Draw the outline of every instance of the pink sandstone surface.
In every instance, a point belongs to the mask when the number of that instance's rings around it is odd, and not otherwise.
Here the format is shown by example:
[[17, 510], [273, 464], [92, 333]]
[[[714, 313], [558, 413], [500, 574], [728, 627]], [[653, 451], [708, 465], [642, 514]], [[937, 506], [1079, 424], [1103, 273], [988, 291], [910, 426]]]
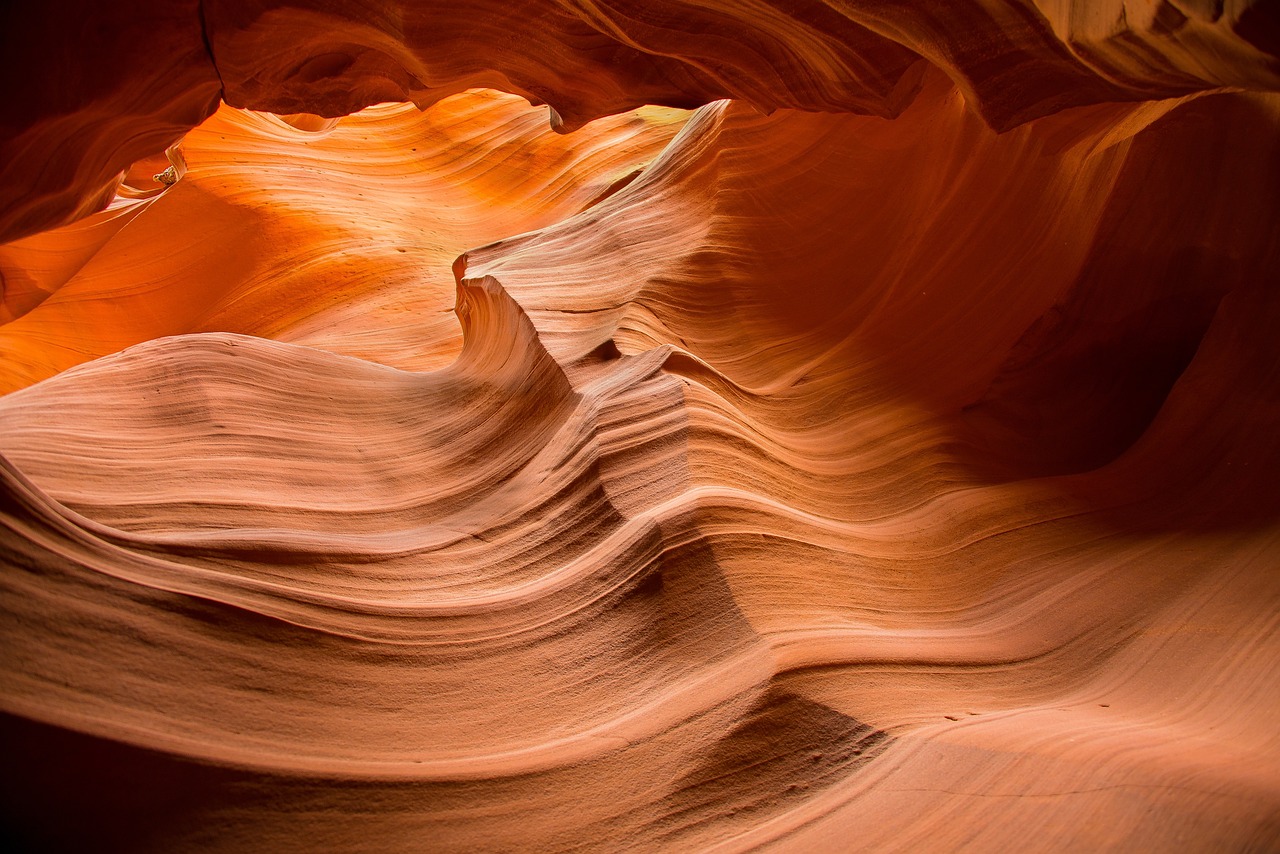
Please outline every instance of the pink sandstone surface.
[[0, 839], [12, 851], [1280, 851], [1280, 171], [1280, 8], [1271, 2], [992, 0], [894, 5], [855, 0], [561, 0], [56, 2], [0, 10], [0, 751]]

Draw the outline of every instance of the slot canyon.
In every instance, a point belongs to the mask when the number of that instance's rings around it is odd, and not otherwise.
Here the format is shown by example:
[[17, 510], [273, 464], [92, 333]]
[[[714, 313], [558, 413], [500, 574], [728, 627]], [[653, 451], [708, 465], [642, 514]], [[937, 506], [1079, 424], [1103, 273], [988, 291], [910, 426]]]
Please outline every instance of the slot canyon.
[[32, 852], [1280, 851], [1280, 4], [1271, 0], [200, 0], [10, 0], [0, 14], [0, 847]]

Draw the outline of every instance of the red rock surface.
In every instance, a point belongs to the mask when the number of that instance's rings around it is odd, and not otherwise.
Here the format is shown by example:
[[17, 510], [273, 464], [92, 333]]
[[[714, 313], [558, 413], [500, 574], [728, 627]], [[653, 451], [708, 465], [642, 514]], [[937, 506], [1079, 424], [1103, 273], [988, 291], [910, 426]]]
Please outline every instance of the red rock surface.
[[12, 320], [0, 329], [0, 392], [12, 391], [77, 364], [162, 336], [214, 330], [250, 334], [319, 347], [414, 371], [446, 366], [460, 349], [451, 264], [462, 250], [546, 225], [578, 212], [654, 157], [681, 126], [682, 112], [651, 108], [593, 124], [591, 141], [552, 133], [544, 113], [516, 97], [490, 92], [453, 96], [422, 114], [411, 105], [383, 105], [319, 131], [299, 130], [276, 117], [225, 107], [185, 138], [181, 148], [188, 172], [167, 190], [150, 178], [161, 166], [142, 169], [137, 184], [154, 184], [157, 194], [140, 201], [120, 199], [117, 208], [78, 223], [0, 246], [0, 273], [6, 277], [5, 305]]
[[0, 737], [8, 770], [0, 797], [6, 839], [31, 850], [1271, 850], [1280, 846], [1280, 523], [1280, 293], [1280, 113], [1275, 6], [1263, 3], [759, 3], [293, 4], [206, 2], [8, 10], [0, 176], [0, 321]]

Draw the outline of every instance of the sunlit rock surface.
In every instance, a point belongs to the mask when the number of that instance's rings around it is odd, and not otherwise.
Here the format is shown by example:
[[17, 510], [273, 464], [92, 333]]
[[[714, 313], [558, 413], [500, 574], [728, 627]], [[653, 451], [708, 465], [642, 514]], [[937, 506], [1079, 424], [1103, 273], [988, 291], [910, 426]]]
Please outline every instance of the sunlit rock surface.
[[237, 851], [784, 850], [1272, 850], [1280, 846], [1280, 346], [1280, 106], [1275, 6], [1196, 3], [762, 3], [294, 4], [206, 2], [7, 10], [0, 248], [0, 727], [3, 837], [21, 850]]
[[653, 108], [596, 122], [591, 139], [558, 135], [548, 128], [545, 113], [517, 97], [490, 92], [453, 96], [424, 113], [409, 105], [382, 105], [333, 124], [312, 117], [282, 118], [224, 107], [180, 145], [187, 172], [168, 189], [152, 179], [168, 161], [136, 167], [136, 183], [154, 188], [141, 200], [118, 198], [113, 208], [84, 221], [0, 246], [7, 325], [0, 327], [0, 391], [11, 391], [85, 361], [164, 335], [209, 331], [237, 332], [308, 344], [410, 370], [444, 367], [462, 347], [454, 306], [453, 260], [465, 249], [556, 222], [592, 204], [654, 157], [681, 127], [683, 112]]

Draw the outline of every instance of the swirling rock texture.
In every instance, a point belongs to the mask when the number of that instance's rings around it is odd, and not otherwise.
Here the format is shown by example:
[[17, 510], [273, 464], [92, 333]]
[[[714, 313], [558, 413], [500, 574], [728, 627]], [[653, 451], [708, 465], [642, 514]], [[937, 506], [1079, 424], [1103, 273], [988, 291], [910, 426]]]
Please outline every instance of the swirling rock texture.
[[[14, 319], [0, 329], [0, 391], [9, 392], [91, 359], [158, 337], [190, 332], [230, 331], [316, 346], [410, 370], [444, 367], [461, 348], [461, 335], [452, 312], [455, 288], [450, 266], [461, 250], [556, 222], [581, 210], [629, 178], [673, 137], [683, 119], [677, 111], [651, 109], [597, 122], [591, 142], [552, 133], [544, 113], [516, 97], [490, 92], [453, 96], [423, 114], [410, 105], [383, 105], [329, 127], [321, 120], [253, 113], [225, 107], [181, 143], [185, 177], [168, 187], [158, 184], [81, 222], [0, 246], [0, 272], [6, 276], [6, 305]], [[135, 167], [132, 184], [150, 185], [164, 158]]]
[[70, 1], [6, 14], [0, 268], [4, 277], [0, 418], [0, 723], [7, 771], [0, 796], [7, 839], [33, 850], [1274, 850], [1280, 842], [1280, 370], [1280, 94], [1280, 15], [1272, 3], [972, 1], [908, 6], [853, 2], [238, 2], [86, 4]]

